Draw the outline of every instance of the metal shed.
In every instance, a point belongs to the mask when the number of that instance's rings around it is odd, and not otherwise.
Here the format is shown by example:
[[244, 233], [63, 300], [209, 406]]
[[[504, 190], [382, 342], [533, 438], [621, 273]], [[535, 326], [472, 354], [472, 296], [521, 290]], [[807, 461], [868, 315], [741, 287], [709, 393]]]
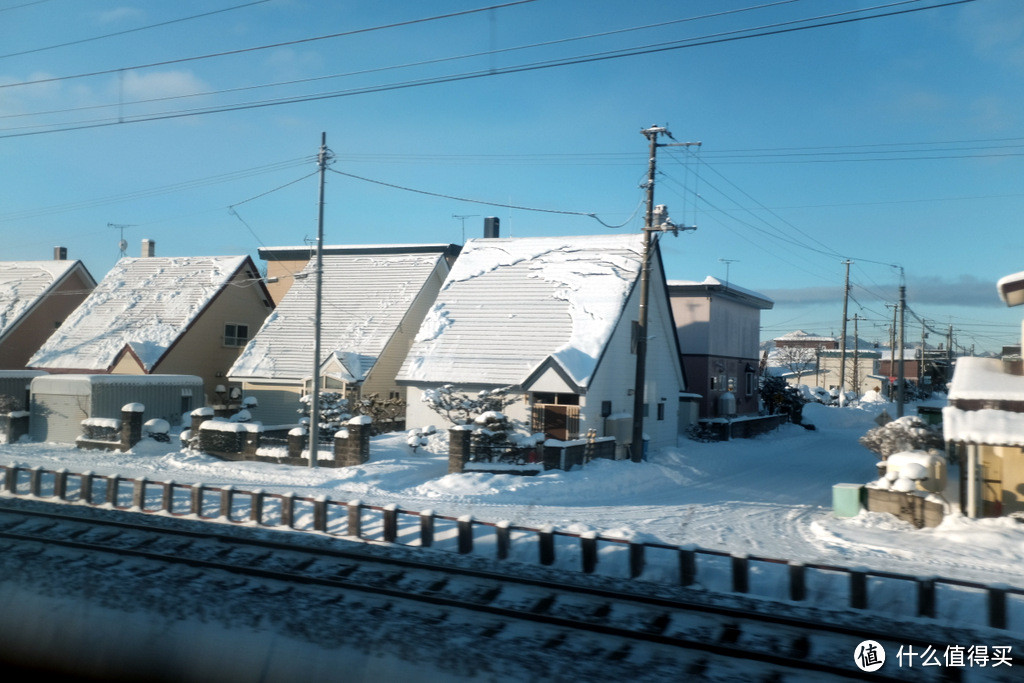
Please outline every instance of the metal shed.
[[62, 374], [36, 377], [31, 382], [30, 435], [35, 442], [73, 443], [81, 433], [81, 421], [87, 418], [120, 418], [122, 406], [128, 403], [140, 403], [145, 406], [144, 419], [161, 418], [173, 425], [181, 425], [182, 415], [201, 405], [203, 401], [203, 382], [200, 377], [191, 375], [94, 375]]
[[26, 370], [0, 370], [0, 395], [7, 395], [11, 396], [17, 400], [22, 409], [28, 409], [29, 391], [30, 384], [33, 378], [48, 374], [44, 371]]

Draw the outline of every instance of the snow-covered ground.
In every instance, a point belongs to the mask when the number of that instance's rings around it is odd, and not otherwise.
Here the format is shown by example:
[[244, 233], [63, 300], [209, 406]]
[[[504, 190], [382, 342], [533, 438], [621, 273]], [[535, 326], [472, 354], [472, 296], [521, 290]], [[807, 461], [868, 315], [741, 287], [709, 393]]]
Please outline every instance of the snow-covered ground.
[[858, 407], [834, 408], [811, 403], [804, 409], [805, 420], [818, 428], [812, 431], [791, 425], [755, 439], [713, 443], [681, 440], [677, 448], [654, 453], [646, 463], [599, 460], [570, 472], [552, 471], [533, 477], [482, 473], [448, 474], [445, 436], [435, 434], [428, 445], [413, 453], [402, 434], [374, 438], [368, 464], [344, 469], [292, 467], [257, 463], [228, 462], [147, 440], [127, 454], [78, 450], [68, 445], [23, 443], [0, 446], [0, 463], [175, 481], [328, 497], [339, 502], [358, 499], [369, 505], [397, 504], [406, 510], [432, 510], [444, 516], [472, 515], [477, 519], [533, 527], [550, 524], [559, 529], [602, 533], [776, 558], [960, 579], [1024, 587], [1024, 525], [1013, 519], [964, 519], [950, 495], [951, 512], [940, 527], [919, 530], [887, 514], [863, 512], [854, 518], [836, 518], [831, 511], [833, 484], [874, 481], [877, 456], [857, 443], [883, 408], [896, 415], [893, 405], [874, 403]]

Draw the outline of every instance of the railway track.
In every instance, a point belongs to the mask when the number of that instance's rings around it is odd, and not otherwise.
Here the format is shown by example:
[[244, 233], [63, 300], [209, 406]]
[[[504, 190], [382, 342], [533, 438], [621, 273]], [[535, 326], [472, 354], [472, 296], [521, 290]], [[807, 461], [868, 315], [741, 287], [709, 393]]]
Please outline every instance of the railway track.
[[[391, 621], [402, 631], [426, 629], [437, 655], [469, 635], [476, 646], [450, 665], [494, 671], [495, 667], [529, 671], [528, 679], [577, 680], [587, 669], [595, 680], [621, 679], [658, 680], [682, 674], [699, 679], [785, 682], [845, 680], [984, 681], [1020, 680], [1021, 653], [1000, 667], [915, 666], [913, 672], [894, 665], [901, 646], [919, 652], [931, 647], [941, 655], [945, 647], [970, 645], [993, 636], [962, 631], [943, 631], [918, 624], [882, 624], [863, 619], [853, 626], [829, 613], [774, 604], [769, 611], [753, 600], [568, 573], [524, 565], [494, 565], [478, 558], [453, 558], [425, 550], [413, 552], [406, 548], [158, 516], [140, 516], [116, 511], [0, 498], [0, 555], [7, 561], [43, 562], [53, 573], [98, 572], [116, 581], [118, 570], [161, 584], [167, 592], [192, 591], [196, 584], [213, 585], [225, 604], [288, 596], [288, 602], [318, 601], [337, 606], [334, 615], [350, 626], [354, 620]], [[874, 640], [888, 652], [889, 663], [872, 674], [863, 673], [853, 661], [860, 642]]]

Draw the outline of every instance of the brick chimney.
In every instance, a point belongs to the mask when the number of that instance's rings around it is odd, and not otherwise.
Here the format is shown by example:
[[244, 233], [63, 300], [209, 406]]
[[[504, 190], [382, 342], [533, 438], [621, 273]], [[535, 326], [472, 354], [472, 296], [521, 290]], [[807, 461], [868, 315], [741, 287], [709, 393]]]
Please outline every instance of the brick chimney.
[[155, 257], [155, 241], [148, 239], [143, 239], [142, 242], [141, 252], [141, 256], [145, 258], [148, 257]]
[[61, 246], [55, 246], [54, 249], [53, 255], [54, 260], [67, 260], [67, 247]]

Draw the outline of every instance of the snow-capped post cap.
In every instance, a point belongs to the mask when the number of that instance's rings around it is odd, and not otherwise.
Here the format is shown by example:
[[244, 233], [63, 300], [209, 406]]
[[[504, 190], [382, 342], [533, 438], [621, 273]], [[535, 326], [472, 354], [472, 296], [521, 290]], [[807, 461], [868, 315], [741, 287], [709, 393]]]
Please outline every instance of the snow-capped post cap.
[[368, 425], [373, 423], [372, 417], [365, 415], [359, 415], [348, 420], [346, 424], [353, 425]]
[[191, 412], [189, 416], [196, 417], [206, 417], [213, 416], [216, 412], [210, 407], [205, 406], [196, 409]]
[[167, 434], [170, 430], [170, 425], [166, 420], [159, 418], [154, 418], [147, 421], [144, 425], [144, 429], [151, 434]]
[[121, 409], [122, 412], [143, 413], [145, 409], [144, 405], [140, 403], [129, 403], [122, 406]]
[[306, 436], [308, 430], [303, 426], [298, 427], [294, 427], [287, 433], [291, 436]]

